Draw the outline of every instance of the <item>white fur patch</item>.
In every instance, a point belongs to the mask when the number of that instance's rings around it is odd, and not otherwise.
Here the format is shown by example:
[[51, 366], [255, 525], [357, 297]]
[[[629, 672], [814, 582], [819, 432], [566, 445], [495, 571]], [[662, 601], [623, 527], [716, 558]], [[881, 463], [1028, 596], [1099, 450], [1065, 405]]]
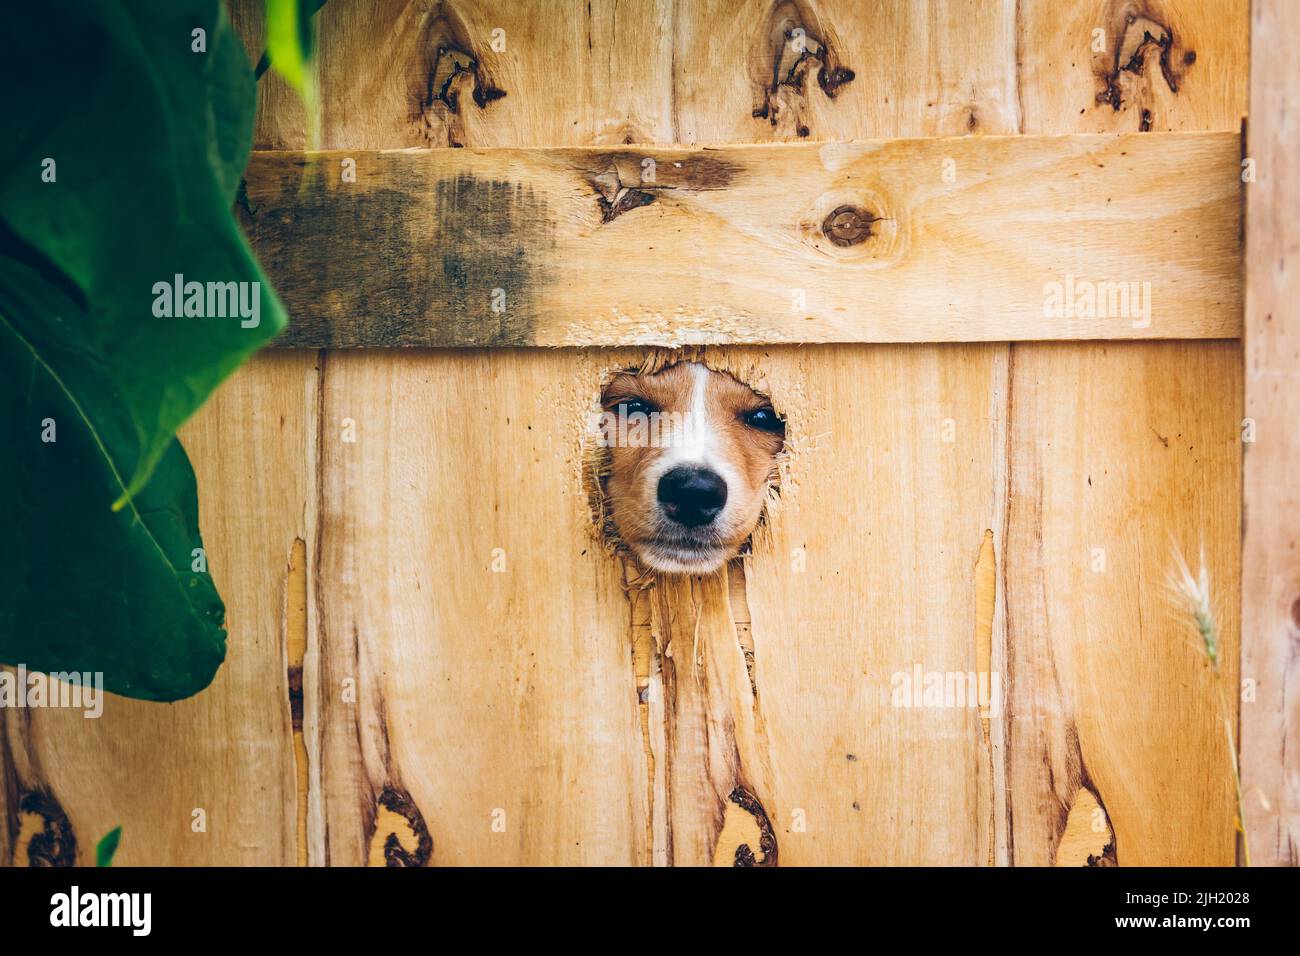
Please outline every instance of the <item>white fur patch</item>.
[[737, 469], [720, 453], [717, 432], [709, 412], [708, 393], [715, 374], [703, 364], [691, 363], [693, 385], [689, 408], [680, 433], [674, 433], [670, 447], [661, 454], [647, 476], [654, 488], [662, 476], [675, 467], [682, 465], [692, 465], [710, 469], [722, 477], [728, 488], [727, 504], [715, 520], [721, 524], [727, 521], [736, 504], [736, 490], [742, 487]]

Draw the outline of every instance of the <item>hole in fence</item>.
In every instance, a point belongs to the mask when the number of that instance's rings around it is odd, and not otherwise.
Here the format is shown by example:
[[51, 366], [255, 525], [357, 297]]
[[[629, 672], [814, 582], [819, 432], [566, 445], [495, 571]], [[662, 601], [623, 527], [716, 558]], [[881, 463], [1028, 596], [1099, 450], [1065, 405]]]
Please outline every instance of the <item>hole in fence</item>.
[[589, 428], [587, 464], [588, 494], [601, 536], [611, 550], [632, 556], [643, 569], [671, 574], [704, 574], [716, 572], [735, 556], [750, 552], [754, 531], [764, 523], [779, 492], [779, 462], [785, 448], [786, 422], [768, 397], [729, 373], [700, 360], [679, 358], [608, 372], [602, 383], [598, 410]]

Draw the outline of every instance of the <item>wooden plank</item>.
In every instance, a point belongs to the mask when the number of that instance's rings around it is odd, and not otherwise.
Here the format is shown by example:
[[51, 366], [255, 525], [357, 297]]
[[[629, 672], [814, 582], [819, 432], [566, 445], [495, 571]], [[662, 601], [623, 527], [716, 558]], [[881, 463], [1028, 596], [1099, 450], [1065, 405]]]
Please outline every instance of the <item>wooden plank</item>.
[[318, 822], [324, 862], [334, 865], [515, 864], [632, 864], [646, 859], [647, 777], [626, 602], [617, 566], [600, 548], [586, 500], [578, 442], [607, 354], [406, 352], [376, 358], [360, 353], [331, 354], [326, 363], [321, 439], [321, 533], [316, 600], [324, 820]]
[[1176, 547], [1193, 562], [1203, 546], [1216, 593], [1226, 687], [1236, 686], [1238, 601], [1229, 583], [1237, 580], [1239, 421], [1237, 407], [1219, 396], [1237, 386], [1240, 376], [1236, 343], [1165, 343], [1145, 345], [1135, 355], [1127, 345], [1060, 344], [1013, 350], [1010, 434], [1011, 464], [1005, 586], [1008, 606], [1009, 774], [1014, 862], [1047, 866], [1058, 860], [1057, 848], [1077, 845], [1067, 835], [1070, 812], [1082, 803], [1101, 810], [1086, 814], [1085, 834], [1114, 834], [1114, 842], [1100, 840], [1084, 857], [1124, 865], [1231, 865], [1235, 854], [1231, 765], [1208, 663], [1168, 585]]
[[[1193, 560], [1202, 544], [1219, 595], [1224, 659], [1236, 665], [1238, 562], [1236, 504], [1239, 494], [1239, 346], [1234, 343], [1130, 343], [1095, 345], [1015, 343], [1011, 344], [1008, 533], [1005, 556], [1009, 702], [1006, 726], [1011, 861], [1016, 864], [1139, 863], [1233, 863], [1230, 767], [1203, 658], [1187, 640], [1163, 577], [1171, 569], [1173, 541]], [[1237, 130], [1245, 110], [1247, 2], [1082, 5], [1065, 0], [1025, 0], [1020, 7], [1018, 72], [1025, 133], [1072, 134], [1114, 130]], [[1147, 28], [1126, 18], [1147, 14], [1158, 37], [1172, 30], [1169, 54], [1176, 91], [1161, 72], [1159, 44], [1148, 44], [1138, 61], [1115, 75], [1121, 109], [1105, 97], [1121, 35], [1128, 33], [1120, 59], [1127, 66]], [[1104, 549], [1107, 571], [1092, 571], [1093, 548]], [[1091, 53], [1097, 29], [1103, 30], [1101, 50]]]
[[1245, 358], [1245, 400], [1244, 525], [1242, 593], [1242, 671], [1241, 754], [1247, 820], [1255, 865], [1300, 865], [1300, 679], [1300, 664], [1294, 651], [1300, 639], [1300, 488], [1295, 478], [1300, 414], [1300, 231], [1293, 216], [1300, 205], [1300, 133], [1294, 115], [1300, 59], [1291, 40], [1300, 30], [1300, 10], [1293, 3], [1254, 0], [1248, 155], [1254, 162], [1255, 181], [1247, 187]]
[[[1005, 448], [1000, 408], [1004, 345], [834, 346], [706, 350], [706, 357], [765, 389], [788, 420], [789, 459], [781, 473], [781, 505], [744, 566], [744, 594], [753, 632], [753, 691], [744, 674], [715, 667], [717, 630], [701, 636], [707, 657], [696, 679], [676, 652], [679, 708], [705, 692], [712, 701], [729, 694], [743, 703], [713, 714], [711, 741], [731, 726], [742, 743], [740, 767], [775, 828], [781, 865], [984, 865], [997, 840], [978, 693], [965, 696], [968, 676], [988, 666], [980, 650], [977, 567], [989, 529], [1001, 529], [1003, 488], [993, 479]], [[669, 764], [683, 776], [672, 788], [673, 805], [696, 798], [691, 781], [717, 777], [691, 771], [679, 738]], [[955, 694], [927, 701], [914, 691], [918, 668], [924, 681], [937, 675]], [[679, 607], [682, 631], [695, 619]], [[711, 818], [700, 810], [696, 829]], [[739, 606], [734, 592], [723, 605]]]
[[[257, 154], [248, 172], [247, 231], [295, 319], [280, 345], [301, 347], [646, 344], [1218, 337], [1238, 335], [1240, 299], [1234, 278], [1239, 247], [1239, 142], [1231, 133], [1162, 136], [1000, 137], [697, 149], [482, 150]], [[348, 161], [355, 164], [356, 183], [342, 180]]]
[[[1017, 52], [1016, 3], [974, 0], [864, 4], [858, 0], [692, 0], [689, 11], [680, 9], [673, 27], [677, 68], [671, 85], [675, 140], [681, 143], [836, 141], [890, 137], [1015, 133], [1020, 115], [1014, 66]], [[802, 48], [795, 47], [796, 31], [802, 31]]]
[[1021, 40], [1020, 87], [1024, 132], [1099, 133], [1105, 132], [1237, 130], [1245, 108], [1246, 71], [1249, 51], [1248, 0], [1204, 0], [1136, 3], [1124, 2], [1087, 3], [1074, 0], [1021, 0], [1018, 34]]
[[[610, 0], [493, 0], [471, 3], [412, 4], [403, 0], [372, 0], [366, 3], [332, 4], [320, 11], [319, 61], [324, 149], [597, 144], [618, 145], [633, 142], [671, 142], [674, 55], [668, 12], [657, 2]], [[281, 149], [273, 120], [257, 142]]]

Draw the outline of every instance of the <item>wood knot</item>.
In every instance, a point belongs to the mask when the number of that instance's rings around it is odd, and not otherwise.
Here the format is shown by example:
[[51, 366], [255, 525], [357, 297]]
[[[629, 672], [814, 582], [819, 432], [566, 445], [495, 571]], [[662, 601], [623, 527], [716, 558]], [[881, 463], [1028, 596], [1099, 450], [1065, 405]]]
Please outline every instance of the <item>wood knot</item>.
[[21, 866], [24, 855], [28, 867], [72, 867], [76, 865], [77, 841], [69, 818], [57, 799], [47, 790], [38, 789], [24, 794], [18, 802], [18, 828], [16, 844], [13, 853], [13, 863]]
[[743, 786], [736, 786], [730, 793], [724, 806], [723, 825], [714, 850], [714, 865], [733, 867], [777, 867], [778, 853], [775, 833], [767, 813], [756, 796]]
[[407, 791], [387, 785], [376, 801], [374, 825], [370, 838], [368, 861], [370, 866], [399, 867], [423, 867], [428, 865], [433, 851], [433, 843], [422, 814]]
[[861, 208], [849, 205], [842, 205], [831, 211], [826, 217], [822, 226], [822, 231], [831, 242], [838, 246], [846, 247], [860, 243], [871, 235], [871, 225], [877, 218]]

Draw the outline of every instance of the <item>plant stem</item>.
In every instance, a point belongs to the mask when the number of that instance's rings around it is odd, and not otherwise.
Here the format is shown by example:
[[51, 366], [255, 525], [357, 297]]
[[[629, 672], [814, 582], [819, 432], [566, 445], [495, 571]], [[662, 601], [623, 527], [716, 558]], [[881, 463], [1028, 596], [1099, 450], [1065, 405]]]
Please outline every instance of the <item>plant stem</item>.
[[1251, 862], [1248, 833], [1245, 818], [1242, 786], [1230, 712], [1228, 711], [1221, 674], [1215, 666], [1214, 671], [1214, 679], [1219, 701], [1220, 713], [1222, 717], [1227, 741], [1229, 757], [1233, 775], [1237, 808], [1237, 818], [1242, 836], [1243, 857], [1245, 866], [1250, 868]]

